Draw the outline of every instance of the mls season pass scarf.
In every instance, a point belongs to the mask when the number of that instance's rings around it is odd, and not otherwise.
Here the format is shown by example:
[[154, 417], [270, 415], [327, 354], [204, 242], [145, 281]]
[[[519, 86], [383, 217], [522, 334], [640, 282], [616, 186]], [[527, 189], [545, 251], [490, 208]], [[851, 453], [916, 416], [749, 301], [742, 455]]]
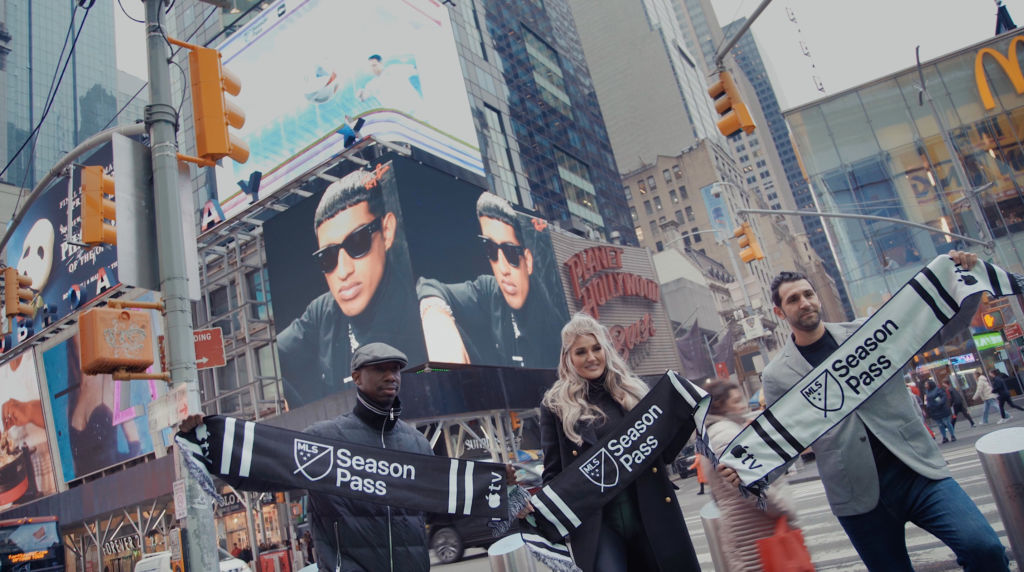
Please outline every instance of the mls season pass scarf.
[[945, 255], [938, 257], [919, 272], [877, 311], [826, 360], [793, 386], [738, 434], [726, 447], [720, 461], [736, 471], [745, 489], [758, 494], [781, 473], [791, 461], [822, 435], [851, 414], [892, 377], [945, 325], [952, 321], [968, 298], [987, 292], [997, 297], [1022, 293], [1022, 277], [1010, 274], [996, 266], [980, 261], [969, 272], [956, 265]]
[[[505, 468], [500, 464], [418, 454], [349, 443], [223, 416], [207, 416], [194, 432], [178, 434], [177, 441], [189, 464], [191, 473], [203, 480], [202, 472], [218, 475], [230, 483], [258, 484], [262, 490], [277, 487], [281, 490], [302, 489], [426, 512], [503, 518], [507, 516], [507, 502]], [[208, 493], [212, 487], [212, 481], [203, 487]]]
[[604, 439], [565, 469], [531, 498], [533, 506], [547, 522], [554, 526], [559, 536], [563, 537], [582, 523], [581, 516], [586, 517], [596, 512], [626, 488], [664, 453], [668, 443], [681, 433], [687, 435], [698, 429], [698, 443], [704, 443], [703, 430], [710, 399], [705, 392], [670, 370], [654, 386], [648, 393], [609, 433]]

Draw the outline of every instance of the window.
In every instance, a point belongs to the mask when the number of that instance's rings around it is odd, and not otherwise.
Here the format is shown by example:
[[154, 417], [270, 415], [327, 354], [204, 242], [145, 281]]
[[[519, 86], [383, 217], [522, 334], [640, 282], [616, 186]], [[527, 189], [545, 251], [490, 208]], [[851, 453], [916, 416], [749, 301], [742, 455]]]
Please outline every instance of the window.
[[623, 190], [624, 188], [624, 193], [627, 200], [627, 201], [631, 201], [632, 197], [631, 190], [629, 185], [624, 185]]
[[677, 179], [677, 180], [682, 178], [682, 173], [680, 168], [677, 164], [672, 166], [672, 171], [675, 179]]
[[630, 212], [632, 220], [634, 223], [638, 221], [638, 214], [635, 207], [631, 206], [630, 208]]
[[642, 227], [638, 226], [634, 228], [638, 241], [642, 242], [644, 239], [644, 233]]
[[657, 189], [656, 188], [656, 182], [653, 176], [648, 176], [647, 179], [647, 183], [648, 189], [652, 191]]
[[680, 210], [676, 210], [674, 214], [675, 216], [675, 220], [679, 223], [681, 224], [685, 222], [682, 211]]
[[567, 199], [567, 205], [571, 214], [597, 226], [604, 227], [604, 221], [596, 206], [596, 191], [590, 179], [588, 166], [556, 147], [554, 151], [558, 169], [558, 173], [563, 192]]
[[649, 222], [650, 234], [651, 232], [651, 237], [657, 236], [659, 233], [659, 229], [658, 229], [656, 221], [652, 220]]
[[691, 235], [692, 233], [694, 243], [698, 243], [702, 241], [701, 235], [699, 233], [699, 227], [695, 227], [691, 229]]
[[681, 199], [685, 200], [688, 198], [688, 194], [685, 185], [679, 187], [679, 192]]
[[650, 201], [644, 201], [644, 206], [646, 215], [651, 215], [653, 214], [653, 210]]
[[688, 222], [694, 222], [695, 220], [695, 215], [692, 206], [686, 206], [685, 209], [686, 218]]
[[746, 178], [746, 182], [749, 184], [751, 184], [756, 183], [757, 179], [757, 177], [755, 176], [749, 176]]
[[487, 157], [491, 167], [488, 177], [494, 193], [514, 203], [522, 203], [516, 178], [514, 173], [512, 156], [504, 123], [499, 111], [485, 104], [483, 108], [486, 127], [483, 131], [487, 142]]
[[646, 194], [647, 190], [646, 182], [642, 179], [641, 179], [637, 181], [637, 185], [641, 192], [641, 194]]
[[673, 204], [677, 204], [679, 201], [678, 195], [676, 190], [674, 189], [673, 189], [669, 191], [669, 194], [670, 200]]
[[660, 216], [659, 219], [659, 228], [663, 223], [667, 222], [666, 216]]
[[654, 197], [653, 202], [654, 200], [654, 206], [656, 210], [662, 210], [662, 203], [660, 197]]
[[557, 52], [549, 46], [538, 36], [529, 30], [524, 28], [524, 35], [527, 53], [533, 68], [533, 77], [541, 97], [542, 101], [566, 116], [572, 118], [571, 101], [566, 91], [562, 71]]
[[682, 232], [681, 236], [686, 247], [689, 248], [691, 245], [691, 237], [690, 237], [688, 232]]
[[249, 300], [253, 301], [250, 305], [250, 317], [258, 319], [267, 319], [271, 314], [271, 307], [269, 303], [269, 287], [267, 284], [267, 272], [265, 266], [263, 269], [252, 271], [246, 274], [246, 281]]
[[664, 171], [663, 169], [663, 176], [666, 183], [668, 183], [672, 181], [672, 176], [669, 170], [665, 169]]

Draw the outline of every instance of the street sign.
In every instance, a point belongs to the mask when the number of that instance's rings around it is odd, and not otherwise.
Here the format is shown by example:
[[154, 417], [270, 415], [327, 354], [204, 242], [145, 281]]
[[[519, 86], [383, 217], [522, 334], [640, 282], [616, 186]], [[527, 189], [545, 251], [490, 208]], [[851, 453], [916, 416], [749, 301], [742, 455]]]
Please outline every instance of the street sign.
[[205, 369], [225, 366], [226, 362], [222, 331], [220, 327], [194, 331], [194, 339], [197, 369]]
[[1019, 338], [1024, 337], [1024, 328], [1018, 323], [1013, 323], [1005, 326], [1004, 331], [1005, 336], [1009, 340], [1013, 340]]

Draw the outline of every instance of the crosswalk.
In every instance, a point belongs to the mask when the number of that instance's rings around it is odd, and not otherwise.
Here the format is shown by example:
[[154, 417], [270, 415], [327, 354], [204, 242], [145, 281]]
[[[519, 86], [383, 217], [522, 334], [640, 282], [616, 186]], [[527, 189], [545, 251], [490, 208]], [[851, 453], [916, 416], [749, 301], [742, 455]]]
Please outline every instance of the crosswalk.
[[[866, 570], [829, 507], [820, 480], [815, 479], [791, 484], [791, 492], [798, 510], [798, 520], [817, 571], [849, 572]], [[954, 477], [974, 501], [1000, 537], [1004, 545], [1009, 549], [1009, 542], [990, 489], [971, 440], [963, 439], [954, 444], [943, 445], [942, 452]], [[913, 565], [918, 572], [941, 572], [961, 570], [952, 551], [934, 536], [912, 524], [906, 526], [906, 541]], [[691, 478], [679, 482], [680, 490], [679, 497], [683, 506], [688, 528], [699, 557], [702, 569], [708, 571], [715, 570], [700, 514], [701, 507], [710, 500], [708, 496], [695, 496], [697, 481]], [[1020, 571], [1011, 555], [1011, 570]]]

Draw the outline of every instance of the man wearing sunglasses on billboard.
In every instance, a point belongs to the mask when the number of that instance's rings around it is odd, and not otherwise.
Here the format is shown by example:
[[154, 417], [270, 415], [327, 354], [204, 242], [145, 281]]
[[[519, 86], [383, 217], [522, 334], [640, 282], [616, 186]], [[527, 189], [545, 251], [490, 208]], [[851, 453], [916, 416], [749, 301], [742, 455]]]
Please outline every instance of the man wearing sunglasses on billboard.
[[277, 340], [287, 400], [292, 407], [313, 401], [338, 391], [349, 374], [351, 353], [368, 342], [382, 342], [405, 348], [415, 363], [422, 363], [426, 356], [420, 331], [406, 326], [416, 323], [416, 305], [411, 275], [398, 263], [391, 261], [398, 225], [395, 214], [386, 210], [379, 176], [360, 169], [327, 186], [315, 212], [314, 225], [318, 248], [311, 257], [324, 276], [329, 290], [314, 299], [302, 314], [278, 335]]
[[430, 361], [539, 368], [556, 368], [560, 350], [559, 331], [567, 316], [552, 304], [540, 280], [531, 280], [534, 270], [533, 252], [525, 245], [520, 219], [506, 199], [485, 191], [477, 201], [476, 210], [480, 228], [477, 244], [480, 254], [489, 261], [492, 273], [460, 284], [445, 284], [433, 279], [421, 278], [416, 285]]

